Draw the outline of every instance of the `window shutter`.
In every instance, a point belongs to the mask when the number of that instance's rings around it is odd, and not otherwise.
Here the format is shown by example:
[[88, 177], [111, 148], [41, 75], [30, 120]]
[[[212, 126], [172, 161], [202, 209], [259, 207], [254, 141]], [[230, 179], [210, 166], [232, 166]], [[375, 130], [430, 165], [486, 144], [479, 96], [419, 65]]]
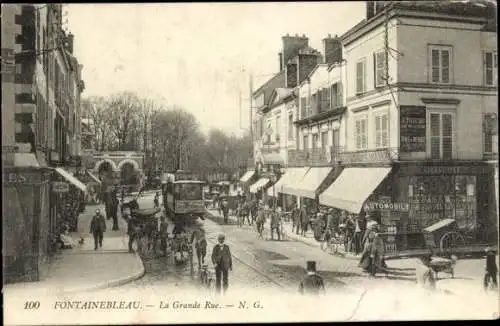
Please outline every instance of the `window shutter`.
[[440, 64], [439, 62], [440, 58], [440, 54], [439, 50], [433, 49], [431, 51], [431, 70], [432, 82], [439, 82], [440, 80]]
[[378, 147], [376, 148], [381, 147], [381, 116], [375, 116], [375, 135], [376, 133], [375, 146]]
[[444, 83], [449, 83], [450, 79], [450, 51], [448, 50], [441, 50], [441, 65], [442, 63], [441, 70], [441, 81]]
[[360, 120], [356, 120], [355, 123], [355, 137], [354, 137], [356, 141], [356, 148], [359, 149], [361, 148], [361, 131]]
[[335, 84], [337, 85], [337, 107], [339, 107], [343, 106], [343, 102], [342, 95], [343, 97], [342, 90], [342, 84], [340, 83]]
[[364, 91], [363, 78], [364, 80], [363, 62], [361, 61], [356, 63], [356, 91], [357, 93], [361, 93]]
[[367, 119], [363, 119], [362, 122], [362, 129], [363, 141], [362, 148], [367, 148]]

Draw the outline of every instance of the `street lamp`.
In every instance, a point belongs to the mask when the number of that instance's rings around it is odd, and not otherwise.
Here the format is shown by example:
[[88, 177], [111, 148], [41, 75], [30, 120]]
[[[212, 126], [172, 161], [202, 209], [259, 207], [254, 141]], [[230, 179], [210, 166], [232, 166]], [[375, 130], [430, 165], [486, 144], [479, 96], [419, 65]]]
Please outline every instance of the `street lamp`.
[[273, 181], [273, 205], [275, 211], [276, 209], [276, 202], [275, 189], [276, 175], [274, 171], [270, 171], [270, 179], [272, 183]]

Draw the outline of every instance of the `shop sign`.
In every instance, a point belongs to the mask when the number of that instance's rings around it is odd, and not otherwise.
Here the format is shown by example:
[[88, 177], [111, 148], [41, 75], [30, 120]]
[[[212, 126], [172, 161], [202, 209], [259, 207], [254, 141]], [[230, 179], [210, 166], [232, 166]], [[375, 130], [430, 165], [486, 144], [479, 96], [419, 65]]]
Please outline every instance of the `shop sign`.
[[426, 152], [426, 106], [400, 106], [400, 152]]
[[53, 182], [52, 186], [53, 192], [58, 193], [64, 193], [69, 192], [69, 184], [66, 182]]
[[489, 172], [489, 168], [486, 166], [408, 166], [400, 170], [402, 175], [455, 175], [478, 174], [483, 174]]
[[17, 172], [4, 172], [3, 175], [3, 183], [6, 184], [40, 184], [42, 181], [41, 174], [39, 173]]
[[386, 149], [382, 150], [378, 150], [358, 152], [343, 152], [339, 153], [340, 159], [343, 164], [349, 163], [361, 163], [388, 162], [391, 160], [390, 151]]
[[378, 201], [372, 202], [374, 201], [366, 202], [364, 205], [364, 210], [367, 211], [409, 211], [409, 203], [397, 202], [385, 201], [381, 200], [383, 201]]

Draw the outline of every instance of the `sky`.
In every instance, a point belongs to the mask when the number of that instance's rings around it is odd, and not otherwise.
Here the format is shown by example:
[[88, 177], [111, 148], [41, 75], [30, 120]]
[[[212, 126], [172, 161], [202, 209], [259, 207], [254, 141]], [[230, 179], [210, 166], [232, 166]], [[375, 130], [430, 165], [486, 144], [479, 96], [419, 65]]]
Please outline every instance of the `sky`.
[[136, 92], [139, 96], [154, 99], [167, 106], [180, 106], [195, 114], [204, 132], [213, 127], [240, 135], [248, 129], [249, 114], [250, 74], [254, 76], [254, 90], [279, 70], [278, 54], [282, 47], [281, 37], [285, 35], [305, 34], [309, 39], [309, 45], [323, 52], [321, 40], [329, 35], [340, 35], [364, 18], [365, 2], [289, 2], [285, 3], [206, 3], [138, 4], [68, 4], [65, 8], [67, 20], [66, 29], [75, 36], [74, 54], [83, 66], [83, 77], [85, 84], [84, 97], [99, 95], [104, 96], [126, 90]]

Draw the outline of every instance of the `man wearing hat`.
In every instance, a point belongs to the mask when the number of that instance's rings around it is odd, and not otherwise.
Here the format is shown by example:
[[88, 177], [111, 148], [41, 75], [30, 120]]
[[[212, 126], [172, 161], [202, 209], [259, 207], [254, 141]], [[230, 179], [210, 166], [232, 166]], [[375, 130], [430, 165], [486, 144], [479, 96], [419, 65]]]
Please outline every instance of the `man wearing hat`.
[[214, 246], [212, 253], [212, 262], [215, 268], [216, 276], [216, 290], [217, 292], [221, 291], [221, 276], [222, 278], [222, 293], [226, 293], [228, 286], [228, 271], [231, 270], [232, 272], [232, 258], [229, 246], [224, 243], [225, 237], [222, 233], [218, 237], [218, 241], [219, 243]]
[[307, 273], [301, 282], [299, 288], [299, 293], [304, 294], [317, 295], [325, 292], [324, 282], [322, 277], [316, 273], [316, 261], [307, 261]]
[[90, 232], [93, 236], [94, 238], [95, 248], [93, 249], [97, 250], [98, 246], [102, 247], [103, 238], [103, 234], [106, 230], [106, 223], [105, 219], [103, 215], [101, 215], [100, 209], [96, 209], [95, 214], [92, 218], [90, 226]]
[[489, 282], [491, 281], [495, 289], [496, 288], [498, 287], [497, 280], [497, 276], [498, 270], [496, 262], [496, 255], [494, 251], [491, 247], [487, 247], [485, 251], [486, 251], [486, 273], [484, 279], [484, 289], [487, 290]]

